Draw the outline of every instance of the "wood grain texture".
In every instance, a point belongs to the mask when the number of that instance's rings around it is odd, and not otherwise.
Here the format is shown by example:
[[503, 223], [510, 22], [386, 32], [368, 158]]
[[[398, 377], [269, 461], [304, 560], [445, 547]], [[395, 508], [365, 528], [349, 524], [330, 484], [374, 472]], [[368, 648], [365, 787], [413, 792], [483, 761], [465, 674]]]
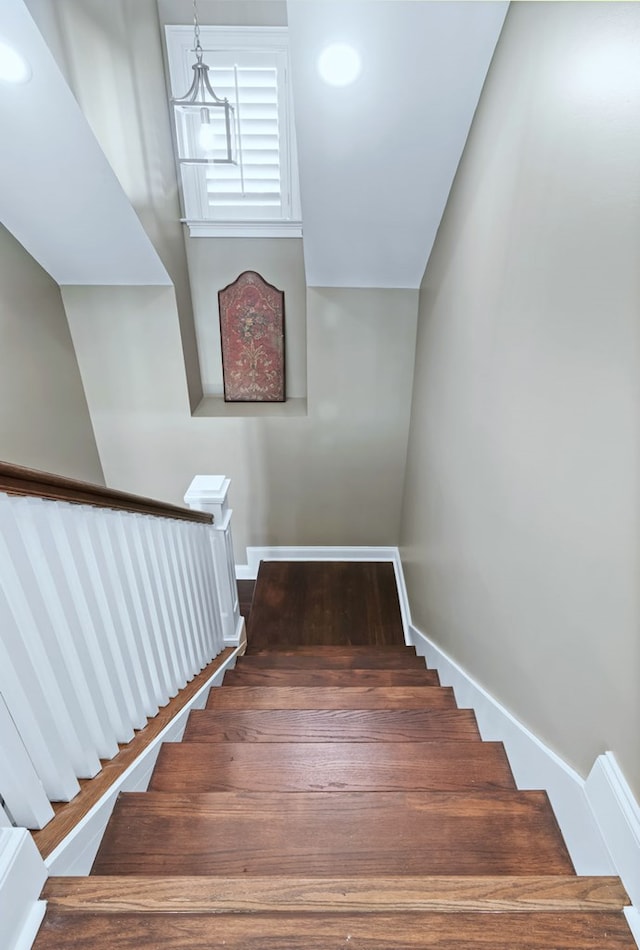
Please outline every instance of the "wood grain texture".
[[267, 649], [299, 645], [344, 644], [379, 645], [390, 644], [404, 645], [404, 637], [393, 566], [389, 563], [365, 562], [296, 562], [262, 561], [259, 570], [248, 629], [248, 654]]
[[149, 786], [149, 790], [175, 792], [258, 791], [292, 792], [311, 791], [337, 792], [416, 790], [462, 791], [466, 790], [515, 789], [515, 783], [501, 742], [432, 741], [395, 743], [319, 743], [305, 742], [260, 744], [223, 742], [166, 743], [162, 746]]
[[380, 950], [516, 950], [638, 950], [622, 913], [461, 914], [397, 913], [381, 914], [228, 914], [213, 918], [209, 915], [163, 915], [149, 914], [65, 915], [54, 912], [48, 914], [34, 945], [34, 950], [83, 950], [89, 947], [129, 950], [145, 947], [157, 950], [210, 950], [215, 946], [230, 950]]
[[44, 829], [32, 832], [32, 836], [43, 858], [48, 856], [135, 760], [218, 670], [232, 652], [232, 648], [227, 648], [189, 682], [155, 717], [151, 718], [143, 729], [139, 730], [128, 744], [121, 746], [118, 754], [103, 765], [101, 772], [95, 778], [80, 781], [81, 790], [77, 796], [68, 803], [62, 803], [55, 806], [56, 815]]
[[497, 790], [488, 792], [229, 793], [182, 794], [162, 792], [120, 794], [93, 867], [92, 874], [225, 875], [298, 874], [308, 876], [479, 874], [540, 875], [573, 873], [573, 868], [545, 793]]
[[77, 480], [62, 476], [30, 469], [0, 461], [0, 491], [9, 494], [39, 497], [47, 499], [114, 509], [200, 523], [213, 523], [212, 515], [102, 486]]
[[239, 607], [240, 613], [248, 623], [251, 609], [255, 587], [255, 580], [238, 580], [237, 583]]
[[245, 913], [274, 911], [340, 913], [366, 913], [408, 911], [448, 913], [471, 912], [527, 912], [566, 911], [587, 912], [618, 911], [631, 903], [618, 877], [536, 876], [468, 877], [404, 877], [332, 878], [242, 877], [110, 877], [97, 875], [86, 878], [49, 878], [42, 895], [52, 909], [61, 912], [123, 913], [134, 912], [181, 913]]
[[455, 707], [454, 691], [449, 687], [342, 687], [338, 689], [327, 687], [265, 687], [236, 686], [212, 690], [207, 701], [206, 709], [423, 709], [442, 709]]
[[481, 741], [474, 712], [469, 709], [428, 710], [194, 710], [190, 713], [183, 741], [280, 742], [307, 741], [313, 742], [358, 741], [401, 742], [440, 739], [446, 740], [461, 739]]
[[322, 686], [335, 687], [352, 686], [439, 686], [440, 682], [437, 671], [424, 668], [420, 670], [352, 669], [252, 669], [240, 664], [239, 669], [229, 671], [224, 678], [223, 686]]
[[416, 655], [412, 649], [383, 647], [347, 648], [326, 646], [324, 647], [295, 650], [275, 650], [245, 655], [242, 659], [242, 669], [372, 669], [413, 669], [424, 670], [426, 666], [425, 659]]

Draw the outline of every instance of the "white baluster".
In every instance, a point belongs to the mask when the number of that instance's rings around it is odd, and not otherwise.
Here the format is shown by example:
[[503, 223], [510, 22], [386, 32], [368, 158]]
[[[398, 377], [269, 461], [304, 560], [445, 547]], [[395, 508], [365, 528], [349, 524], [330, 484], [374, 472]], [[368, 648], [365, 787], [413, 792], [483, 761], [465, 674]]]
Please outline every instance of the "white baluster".
[[155, 526], [154, 530], [161, 533], [161, 542], [158, 546], [158, 550], [163, 580], [163, 584], [167, 597], [167, 601], [171, 619], [172, 638], [179, 674], [179, 682], [181, 689], [191, 677], [192, 671], [188, 656], [188, 651], [184, 634], [188, 614], [179, 578], [179, 574], [173, 542], [173, 522], [162, 522], [161, 527]]
[[108, 678], [114, 700], [111, 712], [113, 726], [119, 743], [127, 743], [134, 735], [130, 719], [127, 714], [127, 702], [125, 692], [126, 675], [110, 604], [101, 570], [97, 559], [90, 527], [95, 510], [76, 505], [69, 507], [69, 527], [74, 539], [74, 553], [77, 569], [83, 585], [85, 599], [90, 608], [92, 625], [98, 634], [105, 671]]
[[155, 518], [143, 518], [141, 522], [143, 544], [148, 552], [150, 573], [154, 581], [156, 604], [159, 620], [159, 629], [167, 665], [170, 695], [174, 695], [185, 683], [180, 668], [177, 652], [176, 640], [177, 632], [171, 608], [168, 577], [165, 552], [166, 544], [164, 536], [165, 519]]
[[149, 697], [153, 709], [147, 714], [151, 716], [156, 714], [160, 706], [166, 701], [165, 693], [161, 685], [155, 656], [151, 640], [147, 616], [141, 595], [141, 589], [139, 576], [129, 533], [130, 532], [129, 515], [119, 511], [113, 521], [118, 554], [123, 572], [123, 589], [129, 604], [129, 608], [137, 638], [143, 657], [143, 667], [149, 683]]
[[100, 759], [111, 759], [119, 750], [111, 712], [115, 701], [105, 669], [101, 648], [78, 572], [68, 527], [71, 505], [52, 502], [42, 502], [42, 514], [39, 520], [39, 527], [66, 621], [68, 630], [74, 644], [93, 703], [85, 707], [85, 715], [95, 741]]
[[71, 684], [64, 689], [67, 702], [75, 701], [72, 715], [77, 724], [81, 721], [89, 736], [94, 756], [96, 771], [100, 769], [99, 759], [111, 757], [117, 750], [116, 736], [104, 727], [108, 721], [98, 692], [93, 681], [93, 671], [87, 657], [85, 635], [73, 606], [66, 580], [61, 564], [60, 554], [51, 528], [49, 516], [56, 504], [35, 498], [25, 498], [16, 503], [21, 509], [21, 523], [31, 562], [69, 673]]
[[221, 614], [218, 591], [216, 581], [214, 551], [211, 542], [211, 531], [208, 526], [202, 525], [200, 533], [202, 563], [205, 580], [205, 589], [209, 605], [210, 625], [209, 635], [210, 653], [212, 658], [218, 655], [224, 648], [224, 641]]
[[[96, 553], [105, 581], [109, 588], [109, 595], [114, 613], [114, 620], [125, 668], [125, 674], [128, 684], [127, 693], [128, 709], [132, 724], [135, 729], [143, 728], [148, 720], [144, 697], [146, 690], [142, 659], [124, 591], [119, 562], [110, 527], [116, 515], [113, 511], [105, 510], [99, 513], [92, 526], [96, 545]], [[155, 708], [151, 704], [150, 711]]]
[[32, 507], [30, 499], [10, 498], [0, 495], [0, 520], [2, 535], [0, 558], [11, 558], [10, 568], [3, 560], [3, 582], [8, 601], [25, 644], [32, 653], [43, 688], [48, 691], [71, 766], [76, 776], [86, 778], [92, 777], [100, 771], [100, 762], [85, 720], [74, 682], [74, 657], [55, 588], [41, 544], [31, 518]]
[[[49, 800], [23, 742], [22, 738], [1, 694], [0, 696], [0, 794], [16, 825], [35, 829], [42, 828], [54, 815]], [[10, 825], [7, 813], [3, 807], [0, 824]]]
[[201, 652], [197, 634], [197, 619], [190, 574], [190, 566], [184, 546], [182, 537], [181, 526], [176, 522], [170, 529], [173, 550], [180, 588], [184, 603], [186, 616], [183, 631], [183, 635], [189, 658], [189, 679], [192, 679], [196, 672], [202, 668], [200, 652]]
[[148, 537], [144, 529], [145, 516], [132, 514], [128, 519], [130, 524], [130, 534], [135, 560], [137, 565], [143, 605], [147, 621], [149, 636], [156, 661], [163, 699], [159, 705], [166, 705], [171, 695], [175, 695], [172, 678], [169, 668], [169, 659], [165, 639], [160, 601], [161, 597], [158, 585], [159, 579], [154, 567], [152, 550], [148, 543]]
[[209, 476], [199, 475], [194, 478], [184, 497], [185, 503], [192, 509], [211, 513], [215, 519], [211, 535], [211, 542], [213, 546], [216, 583], [225, 645], [237, 645], [242, 641], [244, 634], [244, 619], [240, 616], [231, 530], [231, 519], [232, 511], [228, 506], [228, 495], [230, 480], [223, 476]]
[[91, 659], [95, 686], [100, 691], [108, 718], [109, 728], [117, 741], [113, 754], [117, 754], [117, 742], [128, 741], [132, 731], [123, 714], [124, 700], [110, 648], [109, 637], [94, 586], [94, 580], [98, 572], [95, 557], [90, 550], [91, 543], [82, 527], [87, 515], [82, 507], [57, 503], [52, 517], [56, 525], [56, 537], [61, 549], [63, 565], [84, 636]]
[[188, 576], [196, 614], [196, 627], [195, 631], [197, 639], [199, 660], [202, 669], [209, 661], [207, 642], [207, 620], [204, 599], [204, 592], [200, 572], [200, 566], [197, 542], [197, 526], [194, 532], [193, 526], [183, 522], [181, 526], [181, 533], [189, 567]]
[[48, 674], [50, 670], [39, 649], [25, 643], [3, 591], [0, 596], [0, 691], [50, 800], [67, 801], [76, 795], [79, 789], [59, 727], [57, 715], [61, 705], [59, 691]]

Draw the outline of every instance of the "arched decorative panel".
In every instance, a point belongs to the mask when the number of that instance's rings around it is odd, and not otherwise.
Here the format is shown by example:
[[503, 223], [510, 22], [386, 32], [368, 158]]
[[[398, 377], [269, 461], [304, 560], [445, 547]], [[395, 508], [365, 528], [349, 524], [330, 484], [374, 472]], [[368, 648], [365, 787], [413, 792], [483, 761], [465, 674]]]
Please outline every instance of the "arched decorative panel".
[[284, 293], [264, 280], [256, 271], [244, 271], [233, 283], [218, 292], [225, 402], [285, 402], [284, 302]]

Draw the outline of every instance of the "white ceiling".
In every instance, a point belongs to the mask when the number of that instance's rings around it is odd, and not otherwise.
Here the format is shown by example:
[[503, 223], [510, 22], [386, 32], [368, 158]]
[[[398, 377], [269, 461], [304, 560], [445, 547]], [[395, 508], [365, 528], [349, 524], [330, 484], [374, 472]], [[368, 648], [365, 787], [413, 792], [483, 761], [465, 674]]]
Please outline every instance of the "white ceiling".
[[[289, 0], [288, 11], [300, 173], [307, 282], [313, 286], [380, 287], [416, 287], [420, 284], [508, 4], [504, 2], [432, 2], [428, 0]], [[0, 220], [60, 284], [165, 284], [171, 281], [23, 1], [0, 0], [0, 37], [22, 50], [34, 69], [31, 81], [19, 87], [0, 83], [0, 121], [3, 132], [0, 153]], [[325, 44], [346, 41], [358, 49], [364, 68], [354, 85], [341, 88], [326, 86], [317, 75], [316, 60]], [[192, 3], [182, 0], [185, 23], [189, 19]]]
[[[301, 187], [306, 272], [308, 285], [359, 287], [419, 287], [507, 9], [507, 2], [430, 2], [426, 0], [289, 0], [288, 15]], [[315, 63], [322, 49], [331, 42], [348, 42], [360, 52], [363, 72], [353, 86], [329, 87], [319, 77]]]
[[32, 66], [32, 79], [24, 85], [11, 85], [0, 82], [0, 126], [3, 130], [0, 151], [0, 221], [59, 284], [169, 284], [171, 280], [101, 149], [68, 86], [22, 0], [0, 0], [0, 37], [22, 53]]

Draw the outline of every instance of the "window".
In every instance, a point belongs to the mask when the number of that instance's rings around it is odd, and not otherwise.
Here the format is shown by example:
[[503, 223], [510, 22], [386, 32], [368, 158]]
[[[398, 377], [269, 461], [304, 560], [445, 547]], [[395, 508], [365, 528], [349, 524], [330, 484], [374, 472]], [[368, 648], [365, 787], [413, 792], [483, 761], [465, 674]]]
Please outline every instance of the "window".
[[[229, 28], [200, 26], [200, 37], [212, 87], [220, 98], [228, 98], [234, 107], [237, 130], [236, 164], [225, 164], [215, 160], [219, 154], [213, 140], [199, 165], [179, 162], [185, 218], [192, 236], [240, 235], [245, 236], [299, 236], [301, 232], [299, 192], [288, 61], [287, 30], [282, 28]], [[171, 94], [176, 97], [184, 95], [191, 83], [193, 72], [193, 27], [166, 26], [166, 34]], [[178, 144], [195, 134], [186, 121], [175, 129]]]

